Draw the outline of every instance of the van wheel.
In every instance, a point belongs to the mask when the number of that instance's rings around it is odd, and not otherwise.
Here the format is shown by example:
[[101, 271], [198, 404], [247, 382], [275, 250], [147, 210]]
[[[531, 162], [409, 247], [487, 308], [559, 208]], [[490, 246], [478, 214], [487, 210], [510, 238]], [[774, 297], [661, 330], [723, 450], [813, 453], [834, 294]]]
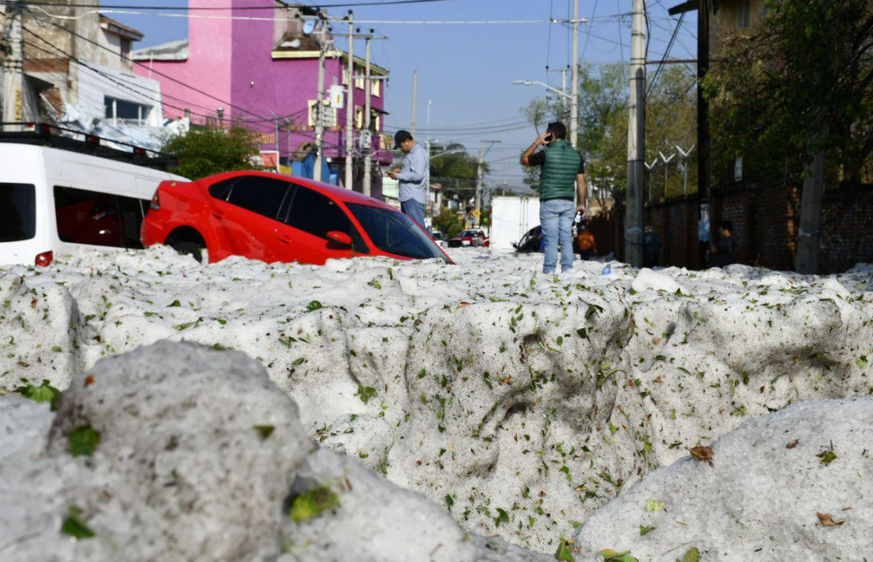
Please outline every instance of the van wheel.
[[202, 263], [203, 258], [200, 246], [197, 243], [188, 241], [179, 241], [171, 244], [171, 247], [180, 254], [186, 255], [190, 255], [198, 262]]

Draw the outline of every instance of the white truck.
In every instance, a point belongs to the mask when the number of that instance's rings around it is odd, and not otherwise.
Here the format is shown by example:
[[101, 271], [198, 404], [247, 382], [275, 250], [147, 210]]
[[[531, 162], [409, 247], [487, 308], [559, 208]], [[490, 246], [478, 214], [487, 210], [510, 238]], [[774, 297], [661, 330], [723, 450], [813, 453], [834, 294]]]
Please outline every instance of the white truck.
[[492, 199], [492, 219], [490, 243], [492, 249], [511, 250], [518, 241], [531, 229], [539, 225], [539, 211], [540, 203], [537, 197], [499, 196]]

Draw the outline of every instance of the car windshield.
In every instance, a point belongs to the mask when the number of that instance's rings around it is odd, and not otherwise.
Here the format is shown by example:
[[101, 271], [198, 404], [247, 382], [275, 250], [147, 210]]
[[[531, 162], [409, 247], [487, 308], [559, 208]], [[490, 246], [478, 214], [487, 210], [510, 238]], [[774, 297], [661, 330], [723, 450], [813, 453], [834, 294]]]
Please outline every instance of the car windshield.
[[396, 211], [367, 205], [347, 203], [347, 206], [373, 242], [380, 250], [397, 255], [418, 259], [440, 258], [446, 260], [445, 256], [429, 237], [408, 217]]
[[469, 230], [465, 230], [460, 233], [459, 237], [476, 237], [479, 235], [479, 231]]
[[34, 238], [36, 222], [35, 199], [35, 186], [28, 184], [0, 183], [0, 242], [9, 242], [27, 240]]

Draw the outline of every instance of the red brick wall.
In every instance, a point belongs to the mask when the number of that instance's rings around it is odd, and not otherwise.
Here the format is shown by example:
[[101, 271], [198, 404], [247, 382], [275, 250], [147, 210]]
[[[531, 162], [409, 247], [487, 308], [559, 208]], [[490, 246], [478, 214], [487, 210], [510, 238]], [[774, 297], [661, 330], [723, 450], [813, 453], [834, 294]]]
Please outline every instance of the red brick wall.
[[[711, 222], [714, 233], [723, 219], [733, 222], [735, 236], [738, 244], [736, 258], [738, 263], [761, 266], [776, 270], [793, 270], [795, 266], [795, 240], [799, 216], [799, 189], [789, 186], [759, 186], [740, 185], [712, 191], [711, 199]], [[820, 273], [833, 273], [845, 271], [860, 262], [873, 263], [873, 185], [848, 187], [826, 192], [823, 205], [823, 230]], [[696, 269], [700, 267], [698, 232], [699, 200], [696, 193], [666, 200], [657, 200], [646, 206], [644, 213], [645, 224], [652, 226], [662, 239], [661, 264]], [[623, 239], [624, 208], [620, 205], [612, 217], [603, 218], [597, 229], [602, 233], [598, 240], [599, 247], [614, 249], [619, 260], [624, 258]], [[613, 239], [608, 239], [607, 232], [615, 232]]]
[[820, 272], [841, 272], [849, 269], [858, 262], [873, 263], [873, 185], [847, 187], [826, 194], [823, 212], [823, 233], [821, 244], [824, 249], [820, 254]]

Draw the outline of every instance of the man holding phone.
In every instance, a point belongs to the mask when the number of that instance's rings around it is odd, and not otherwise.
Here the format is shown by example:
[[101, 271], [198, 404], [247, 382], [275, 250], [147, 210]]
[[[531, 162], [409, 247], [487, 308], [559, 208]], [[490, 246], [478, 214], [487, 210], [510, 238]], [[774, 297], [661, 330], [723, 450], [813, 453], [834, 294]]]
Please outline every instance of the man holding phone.
[[[544, 273], [553, 273], [556, 269], [559, 244], [561, 249], [561, 262], [562, 272], [567, 272], [573, 269], [574, 257], [572, 239], [572, 227], [576, 211], [584, 215], [587, 190], [584, 159], [580, 153], [569, 145], [566, 140], [566, 127], [560, 121], [548, 124], [545, 134], [537, 138], [531, 146], [524, 151], [520, 161], [523, 166], [542, 166], [540, 193], [540, 221], [545, 240]], [[574, 192], [577, 196], [578, 205], [574, 204]], [[537, 152], [539, 146], [546, 146], [544, 150]]]

